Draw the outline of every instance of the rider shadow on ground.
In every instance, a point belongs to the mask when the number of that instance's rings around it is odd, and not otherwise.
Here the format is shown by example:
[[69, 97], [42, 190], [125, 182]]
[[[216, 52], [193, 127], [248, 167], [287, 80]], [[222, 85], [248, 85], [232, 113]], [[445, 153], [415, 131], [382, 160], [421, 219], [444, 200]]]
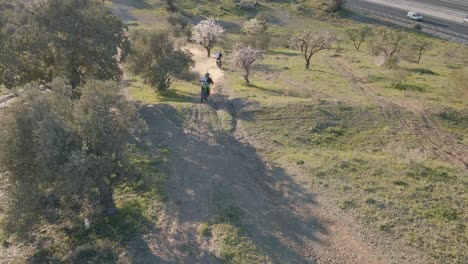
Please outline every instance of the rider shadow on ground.
[[[216, 223], [225, 208], [237, 207], [240, 211], [239, 218], [233, 222], [244, 230], [247, 236], [276, 260], [282, 263], [310, 263], [314, 261], [308, 257], [316, 246], [324, 246], [319, 236], [327, 233], [327, 229], [312, 215], [304, 211], [315, 204], [314, 195], [298, 184], [281, 168], [266, 164], [257, 153], [255, 149], [247, 143], [238, 141], [232, 134], [214, 125], [218, 117], [215, 109], [207, 105], [195, 105], [189, 109], [184, 109], [184, 117], [172, 106], [165, 104], [143, 107], [142, 115], [149, 125], [149, 139], [154, 146], [163, 145], [172, 151], [172, 157], [164, 166], [169, 176], [166, 186], [169, 206], [174, 217], [182, 223], [199, 223], [203, 222]], [[223, 102], [215, 102], [218, 109], [228, 107], [228, 99]], [[187, 119], [187, 115], [190, 120], [186, 122], [180, 122]], [[228, 201], [227, 205], [222, 201]]]

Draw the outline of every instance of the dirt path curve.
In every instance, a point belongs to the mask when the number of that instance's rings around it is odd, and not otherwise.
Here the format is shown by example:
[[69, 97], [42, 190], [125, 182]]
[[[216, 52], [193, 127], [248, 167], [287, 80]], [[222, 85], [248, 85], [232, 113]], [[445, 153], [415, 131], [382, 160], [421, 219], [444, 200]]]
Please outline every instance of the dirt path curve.
[[229, 112], [234, 99], [228, 99], [229, 91], [222, 71], [216, 68], [214, 59], [208, 59], [202, 50], [190, 48], [196, 62], [195, 70], [203, 74], [208, 70], [214, 79], [215, 85], [211, 104], [194, 104], [183, 111], [183, 115], [172, 106], [166, 104], [150, 105], [143, 110], [143, 115], [149, 124], [152, 144], [165, 146], [171, 150], [171, 154], [164, 168], [169, 176], [166, 186], [166, 191], [168, 198], [158, 233], [149, 235], [146, 239], [153, 255], [158, 257], [146, 263], [221, 263], [215, 255], [218, 246], [209, 238], [200, 237], [198, 229], [202, 222], [209, 222], [222, 213], [225, 208], [235, 208], [239, 213], [240, 219], [235, 223], [245, 232], [246, 236], [262, 249], [272, 258], [274, 263], [388, 263], [389, 256], [368, 243], [348, 219], [323, 205], [317, 197], [305, 187], [306, 183], [288, 174], [281, 168], [270, 165], [264, 162], [253, 147], [246, 141], [240, 142], [233, 132], [233, 127], [226, 128], [225, 114]]

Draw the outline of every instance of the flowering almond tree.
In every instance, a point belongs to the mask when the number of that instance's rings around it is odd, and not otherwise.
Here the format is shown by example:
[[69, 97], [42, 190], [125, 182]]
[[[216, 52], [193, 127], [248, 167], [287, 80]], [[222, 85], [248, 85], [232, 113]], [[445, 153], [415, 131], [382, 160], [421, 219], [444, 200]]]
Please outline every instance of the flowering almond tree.
[[211, 17], [206, 20], [201, 21], [201, 22], [193, 27], [192, 32], [192, 40], [197, 43], [203, 46], [207, 51], [208, 58], [210, 57], [211, 51], [214, 45], [220, 41], [224, 35], [225, 31], [223, 27], [216, 23], [214, 18]]
[[250, 35], [256, 35], [264, 33], [267, 29], [267, 25], [265, 20], [261, 19], [254, 18], [247, 21], [243, 24], [242, 31], [247, 34]]
[[266, 32], [268, 27], [266, 20], [261, 18], [254, 18], [247, 21], [243, 24], [242, 30], [245, 35], [242, 41], [245, 45], [254, 47], [259, 49], [264, 50], [268, 49], [268, 46], [270, 42], [270, 35]]
[[316, 33], [308, 30], [293, 35], [290, 40], [291, 46], [299, 50], [303, 53], [306, 64], [305, 68], [307, 71], [310, 67], [310, 61], [312, 56], [316, 53], [320, 51], [329, 49], [334, 40], [330, 32], [326, 31]]
[[251, 73], [251, 67], [254, 62], [262, 57], [262, 53], [261, 50], [253, 48], [249, 46], [242, 45], [238, 45], [234, 51], [231, 58], [231, 63], [235, 66], [241, 70], [241, 73], [248, 86], [250, 84], [249, 77]]

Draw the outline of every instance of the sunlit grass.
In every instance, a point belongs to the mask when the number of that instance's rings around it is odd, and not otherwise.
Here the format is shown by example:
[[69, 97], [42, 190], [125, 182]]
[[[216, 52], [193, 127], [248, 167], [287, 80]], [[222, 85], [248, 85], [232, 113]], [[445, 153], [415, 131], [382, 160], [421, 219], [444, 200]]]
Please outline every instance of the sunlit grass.
[[156, 89], [148, 85], [143, 83], [137, 79], [133, 79], [131, 83], [130, 96], [133, 100], [141, 102], [145, 104], [155, 104], [164, 102], [167, 103], [192, 103], [199, 99], [199, 87], [193, 84], [182, 81], [177, 80], [173, 82], [170, 88], [166, 91], [160, 92]]

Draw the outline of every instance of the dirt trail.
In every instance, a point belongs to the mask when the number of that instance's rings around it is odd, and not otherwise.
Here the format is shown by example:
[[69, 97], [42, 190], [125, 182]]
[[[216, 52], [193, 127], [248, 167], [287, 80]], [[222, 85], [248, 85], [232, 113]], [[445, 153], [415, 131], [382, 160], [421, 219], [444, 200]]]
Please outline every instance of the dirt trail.
[[306, 183], [288, 173], [281, 168], [265, 163], [245, 138], [241, 141], [235, 135], [243, 133], [233, 133], [233, 127], [227, 130], [222, 120], [226, 113], [231, 112], [234, 104], [239, 104], [240, 99], [228, 99], [229, 91], [222, 71], [216, 68], [214, 59], [208, 59], [202, 50], [190, 48], [196, 62], [195, 70], [203, 74], [208, 70], [214, 79], [215, 86], [210, 104], [195, 104], [189, 109], [184, 109], [184, 117], [172, 106], [166, 104], [150, 105], [144, 109], [143, 114], [150, 126], [151, 141], [155, 145], [164, 145], [172, 151], [164, 169], [169, 176], [166, 186], [168, 201], [160, 223], [160, 232], [147, 236], [152, 254], [146, 259], [147, 263], [221, 263], [213, 254], [218, 247], [208, 238], [200, 237], [197, 230], [202, 222], [208, 222], [221, 213], [220, 205], [239, 209], [242, 216], [238, 224], [248, 237], [267, 253], [277, 263], [387, 263], [390, 253], [384, 253], [366, 241], [349, 218], [324, 205], [321, 199], [304, 187]]
[[7, 107], [13, 100], [15, 97], [15, 95], [8, 95], [0, 97], [0, 109]]

